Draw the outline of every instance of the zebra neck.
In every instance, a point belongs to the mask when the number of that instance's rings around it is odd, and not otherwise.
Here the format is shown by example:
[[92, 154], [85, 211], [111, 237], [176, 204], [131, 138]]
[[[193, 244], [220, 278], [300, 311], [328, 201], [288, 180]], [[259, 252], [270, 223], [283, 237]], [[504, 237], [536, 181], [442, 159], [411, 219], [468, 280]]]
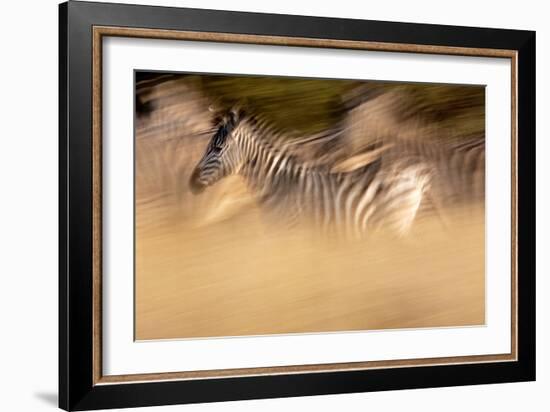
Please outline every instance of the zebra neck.
[[264, 137], [256, 137], [259, 135], [251, 131], [248, 133], [243, 132], [241, 135], [241, 145], [244, 157], [240, 173], [245, 179], [249, 187], [257, 192], [265, 194], [282, 181], [291, 185], [293, 180], [297, 179], [300, 174], [308, 173], [310, 169], [307, 164], [302, 163], [284, 147], [278, 147], [270, 143], [270, 141]]

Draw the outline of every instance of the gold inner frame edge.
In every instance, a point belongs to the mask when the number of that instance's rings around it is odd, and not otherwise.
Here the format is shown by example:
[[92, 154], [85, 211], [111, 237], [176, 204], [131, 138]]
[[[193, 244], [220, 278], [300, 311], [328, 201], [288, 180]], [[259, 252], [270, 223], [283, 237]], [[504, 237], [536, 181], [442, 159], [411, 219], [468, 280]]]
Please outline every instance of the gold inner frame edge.
[[[92, 60], [92, 88], [93, 92], [92, 105], [92, 124], [93, 226], [93, 276], [93, 385], [99, 385], [158, 381], [204, 379], [269, 375], [329, 372], [422, 366], [451, 365], [473, 363], [491, 363], [517, 360], [518, 341], [517, 332], [517, 162], [517, 52], [513, 50], [443, 46], [328, 39], [207, 32], [104, 26], [93, 26]], [[412, 53], [507, 58], [511, 59], [511, 129], [512, 153], [511, 157], [512, 205], [511, 225], [512, 229], [511, 248], [512, 252], [511, 265], [511, 353], [505, 354], [481, 355], [357, 362], [227, 369], [118, 375], [103, 375], [102, 368], [102, 266], [102, 51], [102, 40], [104, 36], [232, 43], [247, 44], [344, 49]]]

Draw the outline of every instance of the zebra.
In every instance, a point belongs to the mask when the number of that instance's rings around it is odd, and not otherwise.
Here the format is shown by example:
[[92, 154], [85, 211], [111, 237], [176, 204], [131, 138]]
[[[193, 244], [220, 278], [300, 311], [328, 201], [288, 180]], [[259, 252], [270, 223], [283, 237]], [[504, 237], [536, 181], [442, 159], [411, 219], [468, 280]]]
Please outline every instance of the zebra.
[[289, 139], [276, 130], [266, 121], [239, 109], [232, 109], [219, 119], [216, 131], [207, 146], [205, 153], [192, 172], [189, 183], [192, 192], [196, 195], [227, 176], [236, 174], [242, 177], [251, 192], [255, 194], [262, 209], [269, 211], [271, 215], [289, 222], [309, 222], [323, 231], [335, 232], [346, 237], [362, 238], [372, 229], [387, 225], [399, 235], [405, 235], [411, 227], [424, 196], [430, 185], [431, 171], [424, 163], [412, 157], [399, 159], [384, 166], [380, 159], [376, 159], [361, 167], [350, 172], [336, 172], [325, 166], [301, 160], [292, 153]]
[[[432, 176], [430, 184], [430, 198], [433, 203], [437, 203], [439, 208], [459, 207], [467, 205], [471, 206], [483, 204], [485, 196], [485, 136], [461, 137], [448, 142], [444, 139], [437, 141], [427, 141], [421, 138], [402, 140], [395, 144], [395, 156], [411, 156], [420, 159], [428, 165], [432, 171]], [[387, 160], [391, 162], [391, 150], [385, 156]]]

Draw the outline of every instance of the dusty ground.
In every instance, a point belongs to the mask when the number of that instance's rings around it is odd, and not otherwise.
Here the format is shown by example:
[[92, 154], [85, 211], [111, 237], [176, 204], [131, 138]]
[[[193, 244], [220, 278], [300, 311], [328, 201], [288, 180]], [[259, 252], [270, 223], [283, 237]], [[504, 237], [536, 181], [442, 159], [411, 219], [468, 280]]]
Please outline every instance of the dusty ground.
[[483, 216], [479, 213], [445, 228], [434, 218], [419, 222], [413, 234], [402, 240], [379, 233], [362, 242], [341, 242], [320, 240], [305, 232], [275, 232], [264, 225], [254, 212], [216, 224], [200, 227], [183, 225], [139, 231], [137, 239], [136, 304], [136, 339], [149, 339], [269, 334], [393, 328], [475, 325], [484, 323], [484, 257]]

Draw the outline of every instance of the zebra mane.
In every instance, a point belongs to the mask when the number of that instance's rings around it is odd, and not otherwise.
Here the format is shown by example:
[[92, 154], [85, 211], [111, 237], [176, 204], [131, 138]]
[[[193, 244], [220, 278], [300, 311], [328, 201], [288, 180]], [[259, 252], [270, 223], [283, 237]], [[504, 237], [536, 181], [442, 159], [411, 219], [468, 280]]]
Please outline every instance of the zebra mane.
[[[368, 153], [360, 153], [362, 161], [358, 163], [355, 157], [349, 161], [354, 163], [352, 168], [346, 163], [342, 167], [341, 163], [347, 161], [349, 154], [344, 150], [346, 145], [345, 139], [347, 130], [344, 123], [340, 122], [332, 127], [317, 133], [306, 134], [293, 130], [284, 130], [264, 115], [255, 113], [248, 109], [235, 108], [230, 112], [226, 112], [223, 118], [227, 120], [220, 126], [219, 133], [228, 123], [229, 133], [234, 129], [246, 130], [247, 135], [260, 147], [268, 153], [274, 156], [284, 156], [286, 162], [308, 170], [329, 173], [347, 173], [358, 169], [362, 169], [379, 158], [386, 149], [378, 151], [379, 147], [369, 148]], [[386, 148], [390, 145], [382, 145]], [[368, 162], [364, 159], [368, 157]]]
[[273, 155], [283, 155], [287, 160], [287, 162], [309, 169], [323, 171], [327, 171], [330, 169], [325, 165], [321, 164], [301, 158], [297, 153], [297, 149], [309, 143], [313, 140], [319, 139], [320, 134], [308, 136], [303, 136], [295, 132], [288, 132], [276, 127], [274, 124], [264, 117], [257, 115], [247, 115], [246, 118], [242, 119], [238, 126], [250, 129], [249, 136], [264, 150]]

